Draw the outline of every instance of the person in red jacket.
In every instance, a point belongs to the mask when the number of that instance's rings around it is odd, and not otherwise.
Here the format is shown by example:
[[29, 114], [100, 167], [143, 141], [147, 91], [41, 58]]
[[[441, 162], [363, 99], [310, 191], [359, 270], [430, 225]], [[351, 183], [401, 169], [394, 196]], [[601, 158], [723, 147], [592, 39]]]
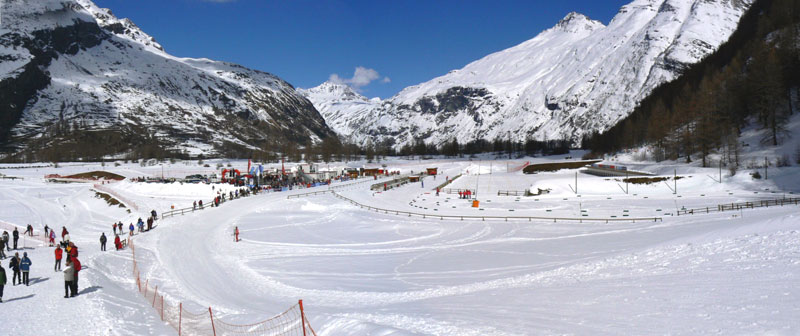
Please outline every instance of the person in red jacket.
[[77, 258], [78, 256], [78, 249], [76, 245], [72, 242], [70, 242], [69, 245], [71, 247], [69, 251], [69, 256]]
[[61, 271], [61, 263], [63, 250], [61, 248], [58, 244], [55, 250], [55, 262], [54, 271]]
[[238, 235], [239, 237], [239, 231], [238, 226], [236, 226], [234, 231], [235, 241], [236, 242], [240, 241], [239, 240]]
[[66, 228], [62, 226], [62, 231], [61, 236], [62, 234], [62, 240], [63, 240], [65, 235], [69, 233], [68, 232]]
[[72, 292], [71, 296], [73, 296], [77, 295], [78, 291], [78, 278], [79, 272], [81, 269], [81, 264], [77, 257], [70, 257], [70, 259], [73, 265], [74, 269], [74, 279], [72, 283]]
[[117, 250], [118, 250], [122, 249], [121, 242], [119, 235], [114, 235], [116, 236], [114, 242], [116, 249]]

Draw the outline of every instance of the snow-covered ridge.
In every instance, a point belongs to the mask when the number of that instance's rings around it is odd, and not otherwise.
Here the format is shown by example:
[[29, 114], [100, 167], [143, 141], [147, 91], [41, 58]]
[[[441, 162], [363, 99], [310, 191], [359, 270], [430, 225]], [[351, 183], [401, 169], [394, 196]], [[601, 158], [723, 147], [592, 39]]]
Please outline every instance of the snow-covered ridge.
[[622, 7], [607, 26], [578, 13], [570, 13], [553, 27], [518, 45], [492, 54], [432, 80], [406, 88], [391, 98], [365, 106], [364, 100], [349, 100], [331, 95], [307, 95], [334, 130], [356, 143], [364, 143], [367, 139], [400, 146], [421, 138], [429, 143], [440, 144], [455, 139], [461, 142], [482, 138], [491, 140], [498, 137], [522, 140], [530, 137], [541, 140], [568, 138], [578, 142], [584, 134], [608, 129], [631, 112], [635, 106], [657, 86], [675, 78], [689, 65], [697, 62], [712, 52], [729, 37], [752, 0], [636, 0]]
[[265, 142], [280, 143], [286, 142], [303, 143], [333, 135], [315, 108], [289, 84], [274, 75], [233, 64], [205, 59], [178, 58], [167, 54], [158, 43], [129, 20], [116, 18], [109, 10], [99, 8], [89, 0], [13, 0], [2, 2], [2, 27], [0, 34], [0, 88], [6, 89], [4, 99], [0, 100], [0, 111], [12, 117], [0, 122], [0, 145], [13, 151], [53, 134], [62, 133], [64, 128], [86, 130], [113, 130], [128, 134], [148, 133], [167, 146], [194, 154], [215, 155], [225, 143], [251, 149], [263, 147]]

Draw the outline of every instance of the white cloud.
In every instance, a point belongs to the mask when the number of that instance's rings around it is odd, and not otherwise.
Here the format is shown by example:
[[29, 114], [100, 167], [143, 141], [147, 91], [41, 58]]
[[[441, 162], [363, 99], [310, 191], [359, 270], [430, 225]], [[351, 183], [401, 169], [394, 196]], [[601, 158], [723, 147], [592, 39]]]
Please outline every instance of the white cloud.
[[[355, 89], [359, 89], [371, 83], [372, 82], [381, 78], [380, 74], [376, 70], [360, 66], [355, 68], [354, 74], [352, 78], [343, 78], [336, 74], [331, 74], [329, 77], [329, 81], [340, 84], [345, 84], [350, 86]], [[391, 81], [388, 77], [384, 77], [381, 81], [383, 83], [387, 83]]]

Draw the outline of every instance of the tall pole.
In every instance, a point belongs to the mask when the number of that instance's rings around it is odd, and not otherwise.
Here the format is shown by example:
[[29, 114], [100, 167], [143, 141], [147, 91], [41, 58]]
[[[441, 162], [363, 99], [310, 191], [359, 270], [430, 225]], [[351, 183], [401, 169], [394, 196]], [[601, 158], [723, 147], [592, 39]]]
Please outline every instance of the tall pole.
[[674, 193], [677, 194], [677, 169], [675, 169], [674, 172]]
[[479, 186], [480, 170], [481, 165], [481, 161], [479, 159], [478, 175], [476, 183], [476, 200], [477, 198], [478, 190]]
[[577, 195], [578, 191], [578, 181], [577, 177], [578, 173], [576, 170], [575, 175], [575, 192]]
[[722, 181], [722, 175], [721, 177], [722, 171], [722, 159], [720, 159], [719, 164], [719, 182], [721, 185]]
[[765, 157], [765, 180], [769, 179], [768, 178], [768, 167], [769, 163], [767, 157]]

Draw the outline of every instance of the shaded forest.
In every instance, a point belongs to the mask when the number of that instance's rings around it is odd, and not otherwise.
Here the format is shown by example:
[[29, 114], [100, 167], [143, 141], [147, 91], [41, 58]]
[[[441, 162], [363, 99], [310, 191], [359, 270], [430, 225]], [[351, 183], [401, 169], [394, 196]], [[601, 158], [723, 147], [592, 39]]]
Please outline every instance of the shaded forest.
[[583, 147], [591, 150], [594, 156], [646, 145], [652, 147], [652, 159], [656, 161], [681, 159], [686, 161], [701, 160], [703, 166], [709, 166], [708, 155], [720, 151], [726, 164], [739, 165], [740, 144], [738, 138], [744, 128], [754, 122], [763, 132], [762, 144], [777, 146], [790, 135], [785, 126], [794, 109], [800, 82], [800, 0], [757, 0], [742, 18], [737, 29], [726, 43], [722, 44], [718, 50], [690, 68], [677, 79], [657, 88], [625, 119], [602, 134], [595, 133], [584, 138], [582, 142]]

